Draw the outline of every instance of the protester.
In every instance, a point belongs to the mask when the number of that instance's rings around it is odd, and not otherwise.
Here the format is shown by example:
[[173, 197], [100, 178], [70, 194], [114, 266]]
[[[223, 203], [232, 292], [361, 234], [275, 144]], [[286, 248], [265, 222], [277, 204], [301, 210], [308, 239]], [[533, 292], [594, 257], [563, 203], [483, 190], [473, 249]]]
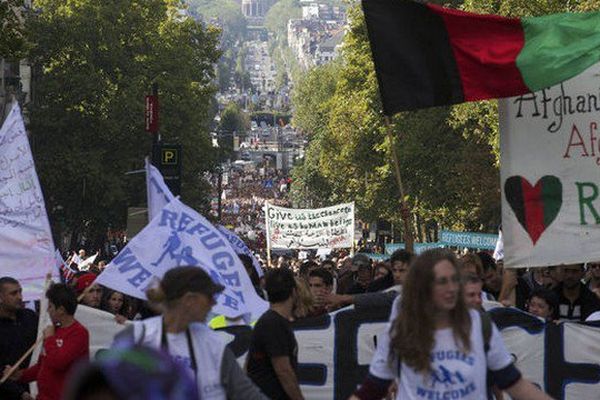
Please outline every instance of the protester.
[[[72, 289], [64, 284], [52, 284], [45, 294], [48, 299], [48, 313], [52, 324], [43, 330], [43, 349], [36, 364], [24, 370], [18, 370], [9, 378], [24, 383], [36, 381], [39, 389], [38, 400], [61, 400], [67, 378], [73, 367], [78, 363], [89, 360], [89, 334], [86, 328], [73, 318], [77, 307], [77, 298]], [[5, 367], [4, 375], [8, 374], [10, 367]]]
[[115, 315], [116, 320], [120, 323], [124, 323], [128, 319], [129, 311], [129, 306], [126, 297], [123, 293], [110, 289], [105, 289], [103, 292], [101, 304], [101, 309]]
[[[368, 259], [368, 262], [364, 262], [361, 257], [357, 262], [353, 261], [353, 264], [356, 268], [356, 272], [354, 284], [349, 288], [346, 294], [356, 294], [365, 293], [368, 287], [372, 280], [373, 276], [373, 272], [370, 259]], [[355, 258], [360, 255], [359, 253]]]
[[482, 263], [483, 268], [483, 272], [484, 290], [491, 295], [494, 300], [498, 300], [499, 298], [502, 287], [502, 270], [493, 258], [492, 256], [484, 252], [480, 252], [476, 254], [480, 259]]
[[366, 292], [378, 292], [389, 288], [394, 286], [394, 279], [393, 275], [391, 271], [390, 263], [384, 262], [378, 262], [374, 267], [374, 274], [373, 279], [367, 287]]
[[296, 290], [296, 284], [292, 272], [287, 269], [278, 269], [269, 273], [266, 278], [266, 289], [270, 305], [270, 309], [259, 318], [253, 330], [247, 360], [247, 371], [249, 376], [264, 392], [270, 399], [283, 399], [302, 400], [303, 396], [298, 383], [297, 372], [298, 362], [297, 357], [298, 346], [293, 332], [290, 323]]
[[476, 275], [471, 273], [463, 274], [462, 273], [464, 299], [466, 306], [478, 310], [483, 310], [482, 303], [483, 305], [482, 295], [482, 291], [483, 283], [480, 277]]
[[[103, 288], [99, 285], [94, 283], [97, 275], [90, 273], [86, 273], [77, 277], [77, 280], [75, 286], [78, 296], [84, 294], [80, 302], [84, 305], [94, 308], [101, 308], [102, 294]], [[89, 286], [93, 286], [91, 287], [88, 289]]]
[[310, 316], [318, 316], [327, 313], [327, 310], [325, 306], [325, 297], [333, 292], [333, 277], [330, 272], [323, 268], [319, 268], [309, 272], [308, 282], [314, 305], [313, 311], [310, 314]]
[[596, 296], [600, 298], [600, 262], [594, 262], [592, 263], [588, 263], [587, 265], [589, 273], [588, 289], [593, 292]]
[[600, 310], [600, 301], [596, 295], [587, 288], [581, 281], [585, 272], [583, 264], [574, 264], [562, 266], [563, 280], [554, 290], [558, 298], [559, 305], [558, 310], [560, 319], [565, 320], [585, 321], [590, 314]]
[[190, 377], [197, 382], [199, 392], [203, 398], [209, 394], [211, 399], [265, 399], [258, 389], [253, 385], [240, 368], [234, 355], [226, 346], [225, 340], [205, 324], [206, 318], [215, 303], [214, 297], [225, 288], [213, 282], [208, 274], [200, 267], [185, 266], [174, 268], [166, 272], [158, 287], [149, 289], [147, 293], [148, 300], [164, 305], [164, 312], [162, 316], [158, 316], [135, 322], [115, 338], [115, 347], [121, 348], [134, 345], [141, 345], [156, 349], [163, 349], [184, 366]]
[[[18, 281], [10, 277], [0, 277], [0, 367], [3, 368], [8, 365], [13, 365], [35, 343], [38, 325], [38, 318], [33, 311], [23, 307], [22, 288]], [[29, 389], [27, 385], [11, 380], [0, 385], [0, 399], [7, 400], [27, 400], [32, 398], [29, 394]], [[22, 365], [28, 365], [31, 357], [28, 357]]]
[[294, 299], [292, 311], [292, 321], [312, 316], [315, 311], [314, 299], [308, 284], [306, 280], [296, 276], [294, 277], [296, 284], [296, 295]]
[[325, 297], [325, 301], [329, 310], [333, 310], [346, 305], [354, 304], [357, 310], [365, 308], [382, 307], [391, 306], [396, 298], [401, 292], [403, 283], [413, 257], [412, 253], [400, 248], [394, 252], [389, 259], [392, 266], [392, 273], [394, 280], [394, 286], [383, 292], [368, 293], [352, 295], [347, 295], [331, 294]]
[[555, 293], [551, 290], [543, 287], [538, 287], [532, 291], [531, 295], [528, 301], [527, 311], [532, 314], [541, 318], [545, 321], [552, 321], [557, 318], [558, 306], [558, 300]]
[[[490, 370], [496, 385], [514, 398], [532, 400], [550, 398], [524, 379], [515, 367], [498, 331], [491, 321], [475, 310], [469, 310], [464, 301], [463, 290], [455, 256], [447, 250], [436, 249], [427, 251], [417, 258], [409, 271], [404, 287], [399, 314], [391, 316], [388, 332], [380, 338], [367, 378], [351, 399], [381, 399], [394, 379], [399, 380], [396, 399], [439, 398], [485, 399], [487, 395], [486, 370]], [[487, 346], [485, 346], [484, 326], [491, 323], [491, 332]]]

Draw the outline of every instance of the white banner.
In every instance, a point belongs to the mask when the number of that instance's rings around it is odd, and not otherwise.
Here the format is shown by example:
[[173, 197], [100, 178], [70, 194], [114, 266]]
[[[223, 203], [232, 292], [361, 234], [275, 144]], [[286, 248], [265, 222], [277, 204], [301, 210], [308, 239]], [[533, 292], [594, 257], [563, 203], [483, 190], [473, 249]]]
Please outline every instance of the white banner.
[[42, 298], [46, 273], [50, 272], [58, 277], [55, 266], [53, 240], [44, 201], [19, 106], [16, 102], [0, 130], [0, 275], [13, 277], [18, 280], [23, 288], [24, 301]]
[[252, 260], [253, 265], [259, 277], [262, 277], [264, 274], [260, 264], [254, 255], [242, 240], [234, 233], [229, 230], [223, 226], [217, 224], [217, 229], [224, 235], [233, 247], [237, 254], [244, 254], [250, 257]]
[[[502, 307], [491, 310], [491, 314], [517, 367], [525, 377], [556, 399], [597, 399], [600, 389], [600, 325], [573, 323], [545, 323], [538, 318], [515, 309]], [[338, 400], [347, 399], [365, 377], [380, 335], [387, 334], [385, 328], [390, 308], [386, 307], [359, 310], [349, 307], [330, 314], [298, 321], [293, 325], [298, 345], [298, 379], [305, 398], [317, 400]], [[109, 348], [113, 341], [113, 336], [124, 327], [115, 324], [110, 314], [80, 306], [75, 317], [87, 327], [91, 334], [91, 355], [101, 348]], [[245, 361], [252, 331], [249, 326], [235, 326], [219, 330], [242, 366]]]
[[151, 221], [155, 216], [159, 214], [166, 204], [174, 198], [174, 196], [166, 184], [162, 175], [158, 169], [151, 164], [147, 157], [145, 160], [146, 179], [147, 193], [148, 215], [148, 221]]
[[501, 141], [502, 221], [504, 243], [505, 265], [511, 267], [530, 267], [577, 263], [600, 260], [600, 149], [600, 63], [591, 67], [580, 75], [559, 85], [538, 92], [500, 101], [499, 110]]
[[276, 249], [308, 249], [331, 248], [349, 248], [353, 246], [354, 230], [354, 203], [341, 204], [331, 207], [316, 209], [293, 209], [274, 206], [267, 203], [265, 206], [267, 239], [270, 247]]
[[110, 288], [141, 299], [146, 299], [145, 290], [156, 282], [171, 268], [190, 265], [202, 267], [215, 281], [225, 286], [225, 290], [217, 297], [217, 304], [213, 309], [215, 313], [230, 317], [251, 314], [255, 320], [268, 308], [268, 304], [257, 295], [247, 273], [228, 240], [207, 220], [195, 211], [182, 203], [177, 199], [172, 199], [161, 211], [142, 231], [138, 233], [97, 278], [96, 282]]

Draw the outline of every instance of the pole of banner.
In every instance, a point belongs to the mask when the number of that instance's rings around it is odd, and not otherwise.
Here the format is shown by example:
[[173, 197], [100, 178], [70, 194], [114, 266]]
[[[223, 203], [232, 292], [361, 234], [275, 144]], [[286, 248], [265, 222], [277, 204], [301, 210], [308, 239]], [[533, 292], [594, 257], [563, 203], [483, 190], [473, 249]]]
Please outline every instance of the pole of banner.
[[[7, 381], [14, 373], [25, 360], [26, 358], [30, 356], [37, 346], [45, 339], [42, 333], [37, 339], [35, 343], [22, 355], [0, 380], [0, 385]], [[47, 291], [50, 285], [52, 278], [51, 271], [46, 276], [44, 287], [44, 296]], [[40, 315], [45, 311], [40, 310]]]
[[271, 258], [270, 237], [269, 223], [268, 216], [268, 208], [269, 204], [268, 201], [265, 201], [265, 221], [266, 243], [267, 261], [267, 265], [270, 269], [272, 267]]
[[384, 118], [388, 140], [390, 143], [391, 152], [394, 168], [396, 180], [399, 188], [401, 212], [401, 216], [403, 221], [405, 244], [406, 251], [414, 252], [414, 241], [412, 229], [412, 225], [410, 220], [411, 214], [410, 210], [406, 202], [406, 193], [404, 188], [400, 171], [399, 162], [395, 144], [395, 138], [393, 134], [391, 121], [388, 115], [384, 117]]

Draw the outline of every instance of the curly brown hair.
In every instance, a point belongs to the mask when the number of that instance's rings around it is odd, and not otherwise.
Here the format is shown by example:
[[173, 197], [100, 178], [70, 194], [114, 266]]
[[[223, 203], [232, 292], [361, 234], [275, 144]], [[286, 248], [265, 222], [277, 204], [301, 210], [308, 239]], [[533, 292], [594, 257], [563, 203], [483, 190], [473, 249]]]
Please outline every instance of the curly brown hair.
[[[425, 252], [418, 257], [410, 267], [406, 280], [403, 286], [400, 313], [392, 323], [390, 330], [391, 341], [390, 352], [390, 357], [397, 356], [407, 365], [416, 371], [424, 373], [430, 372], [430, 354], [434, 346], [436, 309], [432, 301], [432, 294], [435, 277], [434, 268], [439, 262], [446, 260], [452, 264], [458, 273], [457, 260], [453, 253], [448, 250], [440, 249], [434, 249]], [[464, 302], [462, 282], [460, 283], [456, 306], [450, 311], [449, 316], [451, 326], [455, 340], [459, 347], [466, 352], [470, 351], [470, 341], [471, 319], [468, 309]]]

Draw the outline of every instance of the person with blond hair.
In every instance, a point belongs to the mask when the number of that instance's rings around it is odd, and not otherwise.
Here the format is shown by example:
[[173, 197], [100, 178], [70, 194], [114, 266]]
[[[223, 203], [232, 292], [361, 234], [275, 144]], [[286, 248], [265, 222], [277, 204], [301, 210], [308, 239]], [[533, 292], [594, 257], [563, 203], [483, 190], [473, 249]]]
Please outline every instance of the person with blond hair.
[[139, 345], [155, 349], [161, 349], [171, 355], [172, 358], [181, 364], [198, 386], [198, 392], [202, 399], [254, 399], [263, 400], [267, 399], [247, 377], [239, 365], [233, 353], [226, 345], [225, 339], [206, 325], [206, 317], [216, 303], [215, 298], [225, 287], [214, 282], [202, 268], [191, 266], [175, 267], [166, 272], [158, 287], [149, 289], [146, 294], [150, 302], [161, 305], [163, 309], [162, 315], [135, 322], [116, 337], [114, 347], [121, 348]]

